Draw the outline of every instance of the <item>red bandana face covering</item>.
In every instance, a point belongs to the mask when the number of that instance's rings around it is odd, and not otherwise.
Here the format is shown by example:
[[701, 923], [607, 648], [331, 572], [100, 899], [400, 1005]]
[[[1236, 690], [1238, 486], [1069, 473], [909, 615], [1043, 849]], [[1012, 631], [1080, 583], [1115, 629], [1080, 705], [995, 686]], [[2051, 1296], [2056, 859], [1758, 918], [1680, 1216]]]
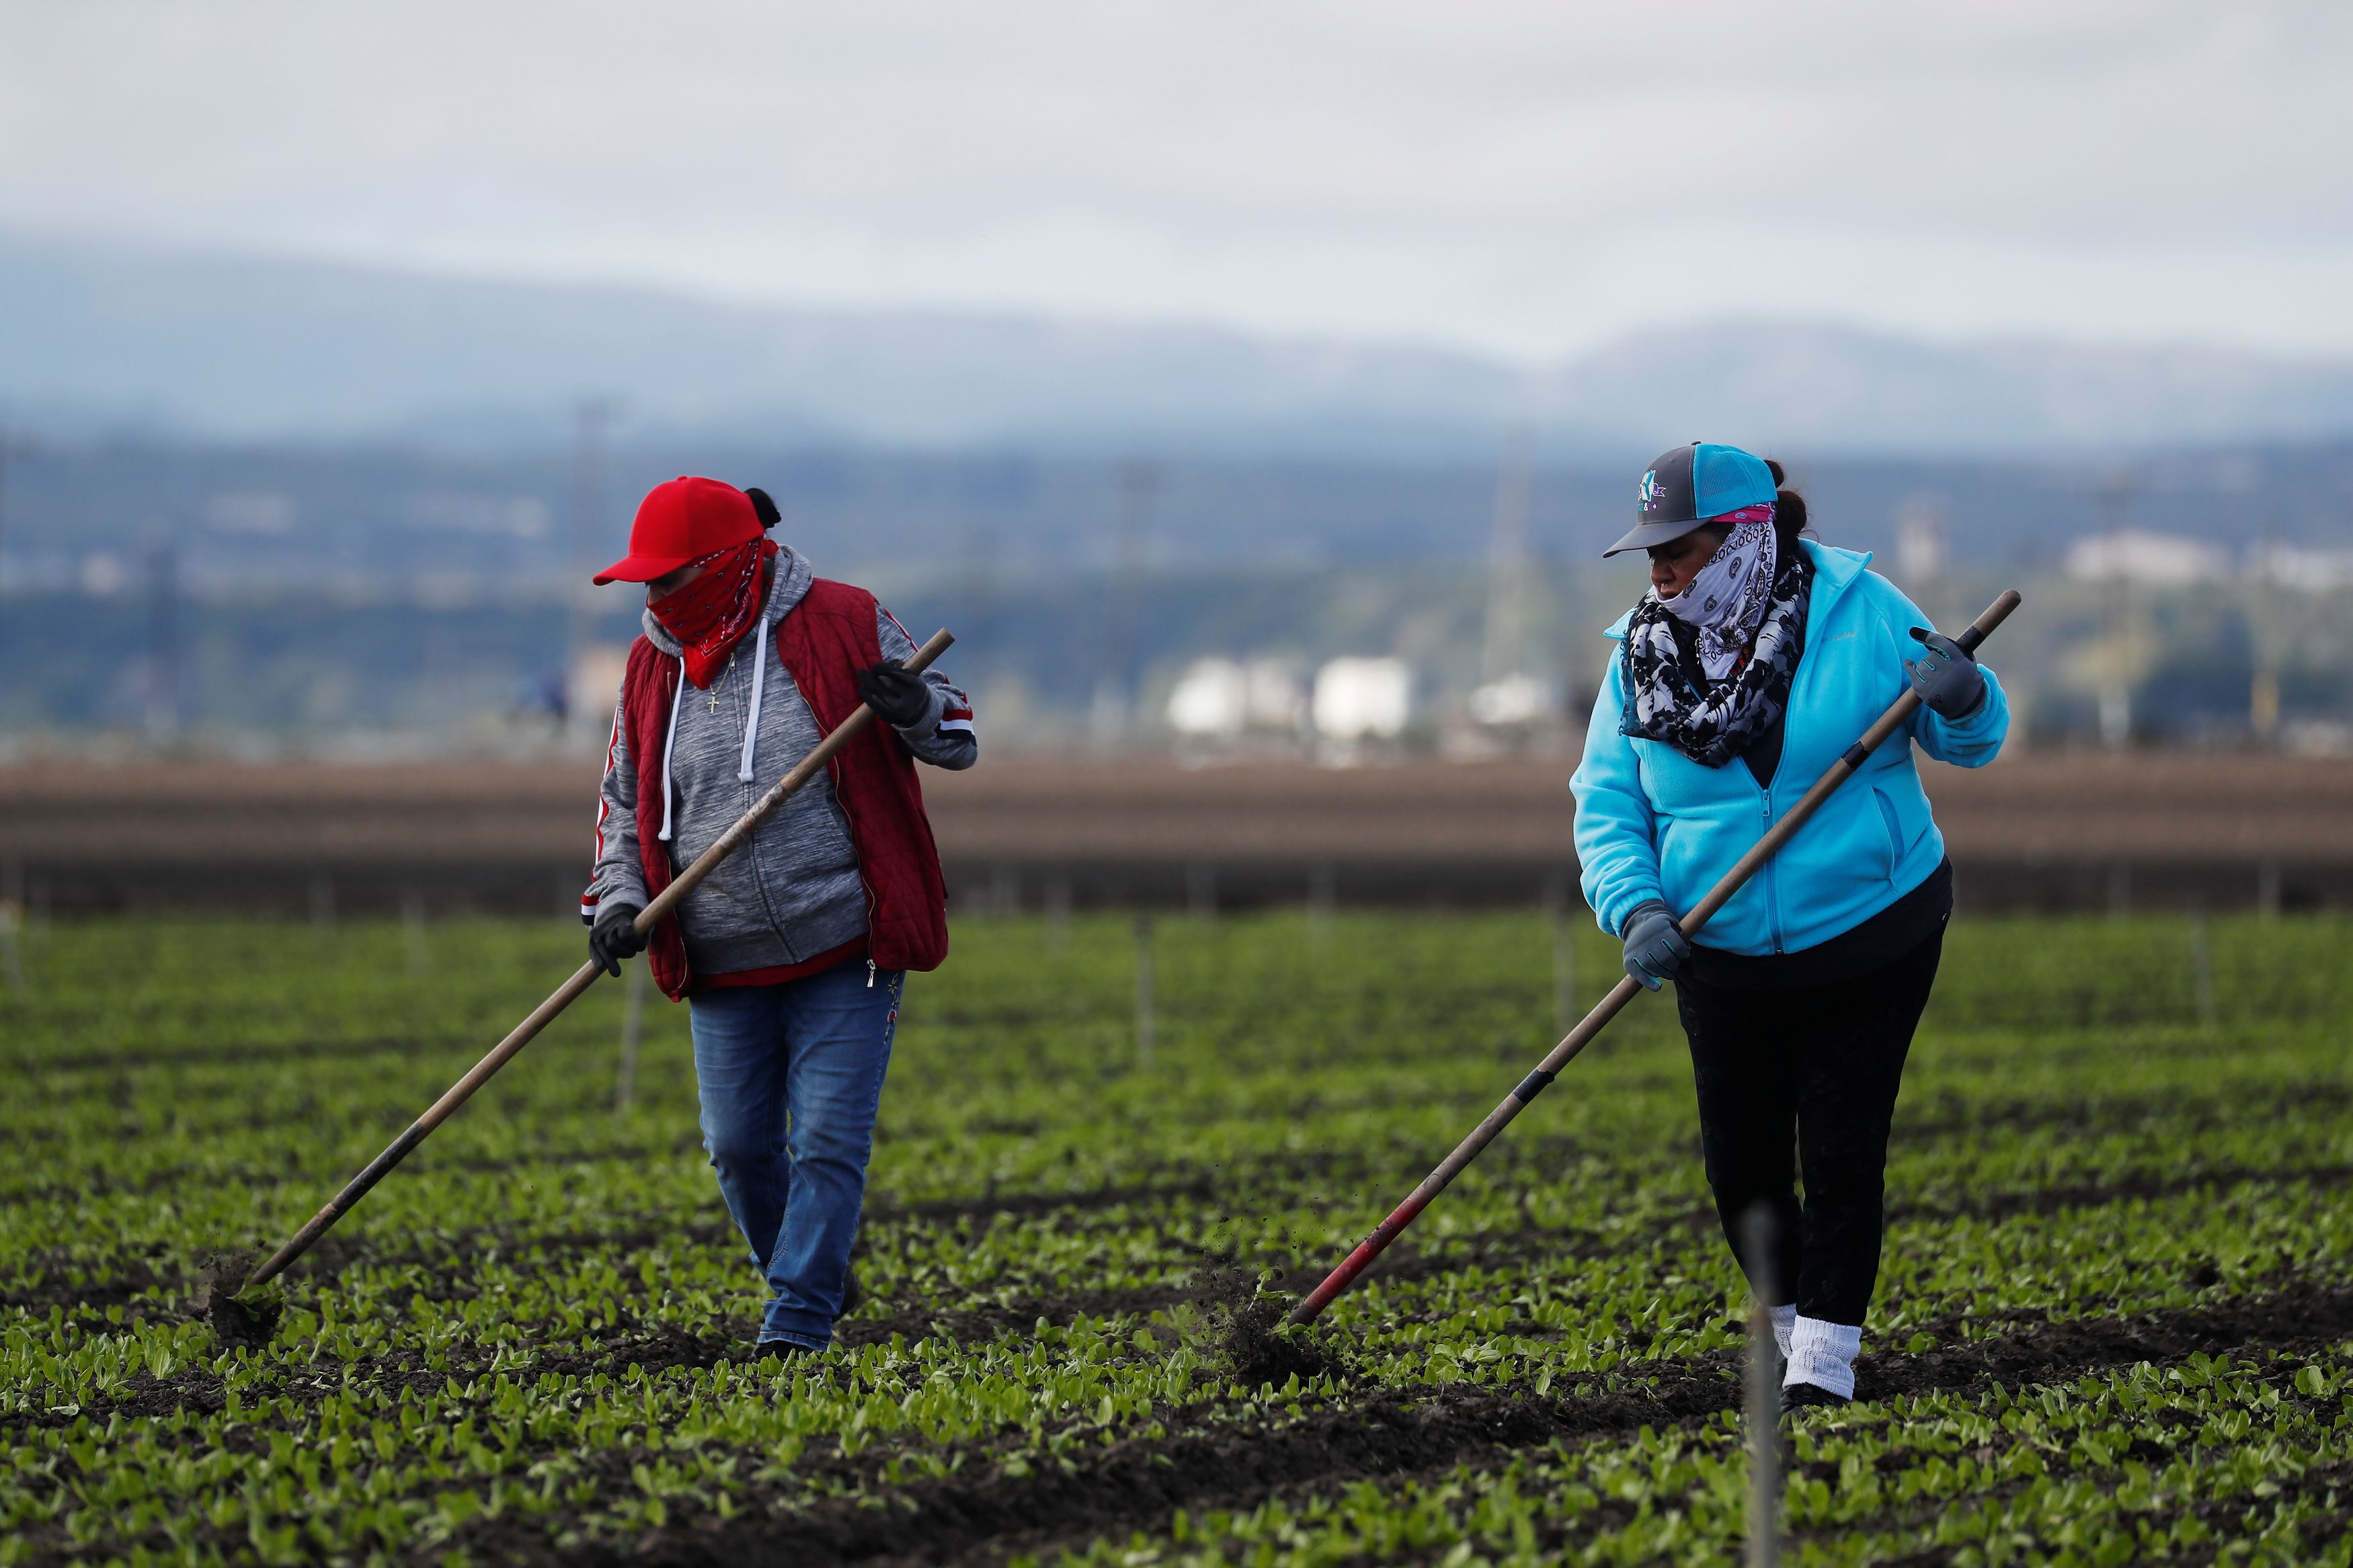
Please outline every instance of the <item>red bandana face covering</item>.
[[657, 620], [681, 645], [686, 675], [697, 689], [705, 689], [733, 647], [754, 624], [764, 603], [767, 563], [775, 559], [779, 547], [771, 540], [758, 539], [703, 557], [704, 572], [689, 583], [647, 605]]

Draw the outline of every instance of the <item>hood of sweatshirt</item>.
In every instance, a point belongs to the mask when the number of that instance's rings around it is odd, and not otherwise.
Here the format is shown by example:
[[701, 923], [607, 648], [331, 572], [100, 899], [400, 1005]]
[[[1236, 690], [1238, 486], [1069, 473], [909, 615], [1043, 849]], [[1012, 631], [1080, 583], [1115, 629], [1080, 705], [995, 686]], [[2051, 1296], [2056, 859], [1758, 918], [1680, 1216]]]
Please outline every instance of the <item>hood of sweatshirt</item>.
[[[764, 629], [771, 629], [805, 597], [815, 577], [810, 563], [789, 545], [779, 543], [769, 590], [757, 624]], [[681, 651], [679, 644], [648, 608], [640, 614], [643, 634], [663, 654], [677, 658]]]

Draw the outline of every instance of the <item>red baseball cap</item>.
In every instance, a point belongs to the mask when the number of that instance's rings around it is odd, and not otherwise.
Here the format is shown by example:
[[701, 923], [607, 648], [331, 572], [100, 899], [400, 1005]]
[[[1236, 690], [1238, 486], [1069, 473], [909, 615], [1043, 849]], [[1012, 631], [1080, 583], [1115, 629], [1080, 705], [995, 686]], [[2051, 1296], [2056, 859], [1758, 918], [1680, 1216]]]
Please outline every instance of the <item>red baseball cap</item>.
[[593, 580], [599, 586], [617, 581], [649, 583], [714, 552], [759, 538], [765, 530], [754, 500], [745, 491], [715, 479], [683, 476], [653, 488], [641, 503], [632, 523], [628, 553], [596, 574]]

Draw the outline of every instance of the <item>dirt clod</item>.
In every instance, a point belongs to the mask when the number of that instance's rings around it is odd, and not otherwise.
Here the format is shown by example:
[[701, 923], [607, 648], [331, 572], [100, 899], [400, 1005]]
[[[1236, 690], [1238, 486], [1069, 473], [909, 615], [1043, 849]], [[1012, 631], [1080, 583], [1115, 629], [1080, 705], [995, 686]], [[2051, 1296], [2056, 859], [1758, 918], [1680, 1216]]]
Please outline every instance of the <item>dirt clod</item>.
[[1346, 1373], [1346, 1365], [1313, 1325], [1291, 1326], [1284, 1321], [1290, 1303], [1287, 1298], [1265, 1289], [1260, 1278], [1236, 1271], [1213, 1274], [1208, 1282], [1219, 1353], [1236, 1381], [1250, 1388], [1267, 1383], [1281, 1387], [1295, 1375], [1303, 1383]]
[[260, 1259], [251, 1253], [231, 1252], [210, 1255], [200, 1272], [195, 1303], [209, 1322], [224, 1346], [261, 1350], [269, 1343], [283, 1315], [284, 1300], [273, 1286], [246, 1293], [244, 1284]]

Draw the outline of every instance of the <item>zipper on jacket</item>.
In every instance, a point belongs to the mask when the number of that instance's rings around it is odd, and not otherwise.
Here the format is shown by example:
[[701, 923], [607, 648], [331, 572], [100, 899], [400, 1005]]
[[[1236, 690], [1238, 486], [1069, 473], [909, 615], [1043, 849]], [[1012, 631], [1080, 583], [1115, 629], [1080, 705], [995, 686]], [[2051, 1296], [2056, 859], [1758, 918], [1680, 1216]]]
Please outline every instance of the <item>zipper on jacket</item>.
[[[1777, 867], [1769, 859], [1765, 866], [1767, 899], [1773, 952], [1777, 956], [1783, 952], [1783, 936], [1778, 892]], [[1761, 793], [1762, 832], [1769, 832], [1773, 824], [1773, 816], [1770, 786], [1766, 786]]]
[[857, 849], [855, 822], [841, 784], [841, 763], [838, 752], [827, 764], [828, 776], [835, 788], [837, 806], [840, 811], [850, 836], [854, 859], [858, 865], [860, 879], [869, 919], [869, 989], [872, 986], [876, 963], [871, 955], [871, 945], [877, 938], [876, 926], [878, 900], [861, 856]]

